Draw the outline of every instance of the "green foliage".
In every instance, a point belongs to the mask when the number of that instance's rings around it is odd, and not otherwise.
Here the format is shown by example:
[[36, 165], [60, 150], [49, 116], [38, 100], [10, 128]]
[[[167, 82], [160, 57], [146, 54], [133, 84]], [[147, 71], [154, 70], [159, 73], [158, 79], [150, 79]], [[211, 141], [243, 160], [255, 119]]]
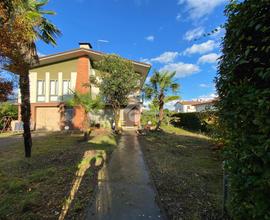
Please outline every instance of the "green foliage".
[[[149, 121], [150, 121], [152, 125], [156, 126], [158, 124], [159, 118], [159, 110], [158, 103], [159, 103], [157, 99], [153, 99], [152, 102], [150, 102], [148, 106], [149, 108], [148, 110], [144, 110], [142, 113], [141, 117], [141, 121], [142, 125], [147, 125]], [[167, 109], [164, 109], [164, 113], [163, 117], [162, 124], [169, 125], [173, 117], [172, 116], [173, 114], [174, 113]], [[168, 99], [170, 98], [169, 96]]]
[[207, 130], [207, 124], [203, 118], [201, 117], [200, 113], [194, 112], [190, 113], [177, 113], [172, 116], [175, 118], [172, 123], [174, 126], [183, 128], [189, 130], [202, 132], [206, 132]]
[[3, 127], [3, 122], [1, 120], [4, 116], [12, 117], [12, 119], [17, 119], [18, 117], [18, 107], [10, 103], [6, 102], [0, 104], [0, 129]]
[[135, 72], [132, 62], [124, 59], [117, 55], [106, 55], [100, 62], [95, 63], [95, 67], [101, 72], [99, 74], [100, 80], [96, 80], [96, 83], [99, 88], [101, 96], [105, 103], [111, 105], [113, 109], [115, 122], [117, 132], [119, 129], [120, 111], [121, 107], [128, 105], [129, 96], [134, 92], [139, 89], [140, 84], [139, 82], [140, 78], [139, 74]]
[[174, 81], [174, 78], [176, 74], [176, 72], [167, 72], [169, 71], [161, 72], [155, 71], [153, 75], [152, 75], [150, 79], [150, 83], [146, 84], [144, 91], [147, 99], [158, 98], [162, 92], [167, 98], [168, 100], [169, 101], [172, 101], [180, 98], [177, 96], [171, 96], [175, 98], [175, 99], [172, 98], [169, 100], [170, 98], [168, 98], [168, 92], [172, 91], [172, 92], [176, 93], [180, 87], [178, 83]]
[[135, 71], [132, 62], [124, 59], [117, 55], [109, 55], [104, 57], [101, 61], [95, 63], [95, 67], [100, 71], [100, 76], [101, 80], [97, 83], [100, 90], [100, 94], [104, 99], [106, 103], [111, 105], [117, 108], [128, 104], [128, 97], [131, 93], [136, 91], [136, 89], [139, 89], [138, 81], [141, 77]]
[[104, 106], [102, 99], [101, 100], [100, 96], [96, 96], [94, 99], [90, 93], [83, 94], [77, 93], [79, 92], [74, 92], [73, 95], [74, 95], [73, 98], [66, 101], [66, 105], [71, 107], [80, 106], [84, 109], [86, 113], [92, 112], [94, 113], [103, 108]]
[[270, 62], [269, 58], [270, 50], [270, 0], [246, 0], [244, 1], [232, 1], [227, 7], [226, 13], [228, 20], [225, 26], [226, 30], [226, 34], [223, 40], [223, 54], [220, 61], [219, 72], [217, 79], [217, 89], [220, 99], [218, 106], [220, 123], [224, 129], [225, 147], [224, 153], [226, 162], [226, 171], [228, 172], [230, 183], [230, 200], [229, 209], [235, 219], [270, 219], [270, 149], [270, 72]]
[[149, 121], [152, 125], [156, 126], [158, 122], [158, 101], [157, 99], [153, 99], [149, 104], [148, 106], [149, 108], [148, 110], [144, 110], [141, 115], [141, 121], [142, 125], [147, 125]]
[[1, 103], [0, 106], [0, 119], [5, 116], [8, 116], [14, 118], [12, 119], [17, 119], [18, 117], [18, 107], [13, 104], [6, 102], [5, 103]]
[[169, 95], [171, 92], [176, 94], [180, 86], [174, 79], [176, 72], [167, 72], [169, 71], [161, 72], [155, 71], [153, 75], [152, 75], [150, 79], [150, 83], [146, 84], [144, 88], [144, 91], [146, 99], [152, 99], [152, 103], [158, 111], [159, 112], [159, 116], [156, 129], [160, 129], [159, 128], [165, 116], [163, 111], [164, 107], [164, 104], [179, 99], [179, 96], [173, 95]]

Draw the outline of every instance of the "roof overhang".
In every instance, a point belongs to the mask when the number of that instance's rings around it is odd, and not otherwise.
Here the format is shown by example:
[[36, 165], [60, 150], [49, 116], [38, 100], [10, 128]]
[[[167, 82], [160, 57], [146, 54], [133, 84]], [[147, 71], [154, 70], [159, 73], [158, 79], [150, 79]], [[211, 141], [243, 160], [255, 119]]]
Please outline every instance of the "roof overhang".
[[[69, 60], [85, 56], [87, 56], [93, 61], [100, 61], [106, 54], [91, 49], [81, 48], [77, 48], [79, 49], [75, 49], [64, 52], [54, 54], [45, 56], [39, 58], [39, 63], [33, 66], [33, 68], [35, 68], [48, 65], [55, 63], [62, 62], [66, 60]], [[142, 74], [145, 79], [143, 80], [145, 80], [151, 68], [151, 65], [149, 64], [131, 60], [132, 64], [133, 62], [135, 72]]]

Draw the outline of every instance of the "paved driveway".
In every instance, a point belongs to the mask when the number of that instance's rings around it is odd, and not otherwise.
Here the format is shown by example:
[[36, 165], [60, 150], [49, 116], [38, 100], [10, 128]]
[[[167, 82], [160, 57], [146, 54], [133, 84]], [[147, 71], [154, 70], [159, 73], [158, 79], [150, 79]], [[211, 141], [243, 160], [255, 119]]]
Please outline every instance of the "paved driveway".
[[121, 220], [154, 219], [163, 219], [161, 212], [155, 200], [155, 193], [150, 181], [149, 176], [138, 141], [136, 133], [126, 132], [121, 138], [117, 149], [113, 153], [109, 164], [99, 172], [98, 187], [96, 196], [87, 211], [87, 219], [108, 220]]

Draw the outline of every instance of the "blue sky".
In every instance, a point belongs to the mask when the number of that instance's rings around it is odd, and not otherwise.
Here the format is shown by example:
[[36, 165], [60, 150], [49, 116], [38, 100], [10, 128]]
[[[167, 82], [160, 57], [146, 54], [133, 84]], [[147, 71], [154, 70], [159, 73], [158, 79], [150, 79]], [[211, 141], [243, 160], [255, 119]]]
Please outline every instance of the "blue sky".
[[153, 65], [150, 74], [155, 70], [166, 70], [177, 71], [177, 80], [181, 85], [180, 96], [184, 100], [206, 97], [211, 97], [215, 92], [213, 81], [216, 74], [216, 60], [220, 53], [220, 39], [224, 32], [221, 28], [216, 34], [206, 37], [202, 35], [224, 24], [225, 19], [223, 12], [225, 6], [226, 0], [66, 0], [62, 1], [56, 0], [51, 0], [46, 8], [53, 10], [57, 13], [55, 16], [50, 16], [50, 20], [54, 22], [61, 30], [63, 34], [57, 41], [58, 45], [54, 47], [38, 42], [38, 49], [39, 53], [47, 55], [52, 53], [64, 51], [78, 47], [78, 42], [89, 42], [93, 45], [93, 49], [99, 50], [108, 53], [115, 53], [127, 58], [135, 60], [149, 62]]

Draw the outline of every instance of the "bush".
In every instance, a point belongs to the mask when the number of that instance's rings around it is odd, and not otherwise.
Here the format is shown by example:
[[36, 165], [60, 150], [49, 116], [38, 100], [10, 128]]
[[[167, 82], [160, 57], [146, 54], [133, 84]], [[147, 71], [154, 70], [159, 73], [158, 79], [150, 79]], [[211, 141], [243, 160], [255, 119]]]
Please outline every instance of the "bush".
[[8, 116], [13, 118], [11, 119], [17, 119], [18, 117], [18, 107], [10, 103], [6, 102], [0, 104], [0, 127], [1, 129], [3, 125], [1, 124], [1, 120], [4, 116]]
[[177, 127], [180, 127], [188, 130], [195, 131], [204, 132], [208, 132], [206, 118], [202, 117], [202, 114], [197, 112], [192, 112], [194, 113], [177, 113], [171, 116], [175, 118], [172, 120], [172, 124]]
[[223, 54], [220, 61], [219, 72], [217, 80], [217, 89], [220, 99], [218, 105], [220, 122], [225, 131], [225, 144], [224, 153], [226, 164], [225, 168], [229, 176], [231, 194], [229, 203], [230, 211], [234, 219], [270, 219], [270, 119], [270, 29], [270, 0], [246, 0], [241, 2], [233, 1], [228, 5], [226, 13], [228, 20], [225, 26], [226, 30], [226, 34], [223, 40]]

